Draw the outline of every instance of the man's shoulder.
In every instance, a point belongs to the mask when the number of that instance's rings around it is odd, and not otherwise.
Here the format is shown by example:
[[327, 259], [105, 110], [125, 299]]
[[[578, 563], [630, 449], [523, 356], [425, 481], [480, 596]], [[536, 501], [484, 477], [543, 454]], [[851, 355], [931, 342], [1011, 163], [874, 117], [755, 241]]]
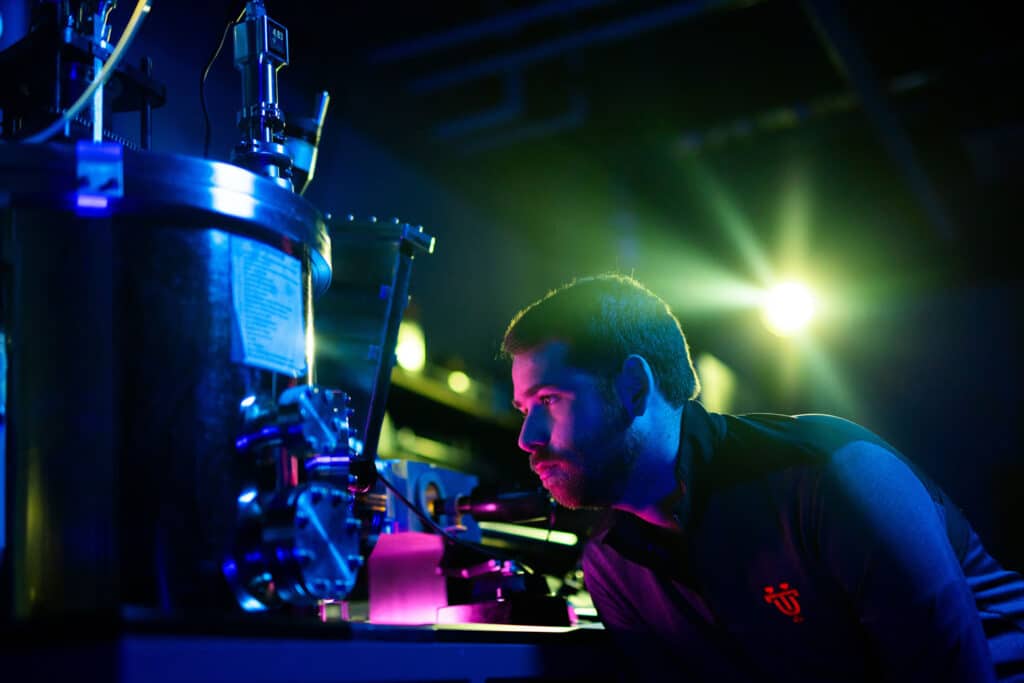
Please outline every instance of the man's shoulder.
[[781, 444], [779, 449], [791, 458], [814, 466], [825, 479], [840, 482], [863, 482], [879, 477], [913, 486], [922, 485], [937, 504], [949, 508], [951, 502], [938, 485], [910, 459], [899, 450], [873, 431], [853, 421], [832, 415], [822, 414], [802, 414], [791, 416], [782, 422], [775, 416], [752, 415], [739, 417], [745, 423], [736, 433], [747, 432], [747, 437], [753, 441], [760, 439]]
[[725, 416], [729, 436], [738, 444], [751, 443], [759, 445], [773, 444], [778, 447], [818, 451], [824, 453], [832, 453], [852, 442], [865, 441], [893, 450], [878, 434], [855, 422], [835, 415], [816, 413], [789, 415], [766, 413], [750, 413]]
[[772, 468], [803, 465], [813, 466], [826, 464], [838, 452], [853, 444], [865, 443], [896, 454], [898, 451], [869, 429], [852, 421], [832, 415], [822, 414], [785, 415], [766, 413], [751, 413], [739, 415], [725, 415], [726, 431], [716, 456], [734, 464], [744, 461]]

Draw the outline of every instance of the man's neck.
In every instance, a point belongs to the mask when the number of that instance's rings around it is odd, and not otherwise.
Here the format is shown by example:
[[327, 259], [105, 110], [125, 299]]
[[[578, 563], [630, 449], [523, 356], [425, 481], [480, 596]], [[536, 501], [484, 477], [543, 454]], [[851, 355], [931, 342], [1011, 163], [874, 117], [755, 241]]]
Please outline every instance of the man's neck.
[[678, 519], [674, 512], [675, 507], [685, 494], [681, 486], [676, 491], [663, 498], [658, 504], [646, 506], [637, 506], [626, 503], [621, 503], [612, 507], [630, 513], [652, 525], [675, 531], [681, 532], [682, 528]]
[[652, 427], [648, 433], [642, 436], [644, 445], [620, 503], [612, 507], [628, 512], [653, 525], [674, 530], [682, 530], [674, 514], [674, 510], [686, 492], [684, 483], [678, 480], [676, 470], [677, 457], [680, 447], [682, 416], [683, 408], [674, 409], [663, 403], [657, 418], [652, 421]]

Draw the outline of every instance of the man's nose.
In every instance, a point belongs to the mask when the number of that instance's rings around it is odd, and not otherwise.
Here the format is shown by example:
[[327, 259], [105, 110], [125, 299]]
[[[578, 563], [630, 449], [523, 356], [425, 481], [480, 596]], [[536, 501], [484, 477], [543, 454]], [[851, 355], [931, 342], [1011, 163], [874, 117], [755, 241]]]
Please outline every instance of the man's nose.
[[519, 434], [518, 445], [522, 450], [532, 455], [540, 449], [547, 445], [550, 435], [550, 430], [546, 419], [537, 411], [531, 410], [525, 418]]

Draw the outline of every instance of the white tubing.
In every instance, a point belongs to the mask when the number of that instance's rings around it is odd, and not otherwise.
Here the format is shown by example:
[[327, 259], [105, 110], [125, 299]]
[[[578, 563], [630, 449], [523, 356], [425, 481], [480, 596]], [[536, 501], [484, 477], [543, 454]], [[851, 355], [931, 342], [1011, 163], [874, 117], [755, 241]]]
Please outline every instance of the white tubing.
[[146, 14], [150, 11], [152, 0], [138, 0], [134, 10], [119, 41], [110, 56], [92, 82], [73, 105], [48, 127], [42, 131], [24, 139], [23, 142], [34, 143], [44, 142], [58, 132], [80, 112], [89, 102], [94, 93], [106, 82], [137, 33]]

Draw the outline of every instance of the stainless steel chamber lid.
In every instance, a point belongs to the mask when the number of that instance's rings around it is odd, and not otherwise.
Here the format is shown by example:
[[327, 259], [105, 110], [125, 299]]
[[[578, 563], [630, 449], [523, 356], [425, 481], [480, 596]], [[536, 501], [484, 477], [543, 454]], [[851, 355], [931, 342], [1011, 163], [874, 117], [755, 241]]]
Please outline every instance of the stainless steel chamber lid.
[[1, 143], [0, 148], [0, 207], [65, 210], [85, 215], [111, 215], [153, 219], [154, 224], [167, 225], [176, 220], [181, 227], [216, 228], [250, 236], [272, 244], [283, 238], [308, 246], [314, 294], [318, 295], [327, 289], [331, 280], [331, 245], [324, 217], [310, 202], [271, 181], [231, 164], [186, 156], [134, 151], [107, 145]]

